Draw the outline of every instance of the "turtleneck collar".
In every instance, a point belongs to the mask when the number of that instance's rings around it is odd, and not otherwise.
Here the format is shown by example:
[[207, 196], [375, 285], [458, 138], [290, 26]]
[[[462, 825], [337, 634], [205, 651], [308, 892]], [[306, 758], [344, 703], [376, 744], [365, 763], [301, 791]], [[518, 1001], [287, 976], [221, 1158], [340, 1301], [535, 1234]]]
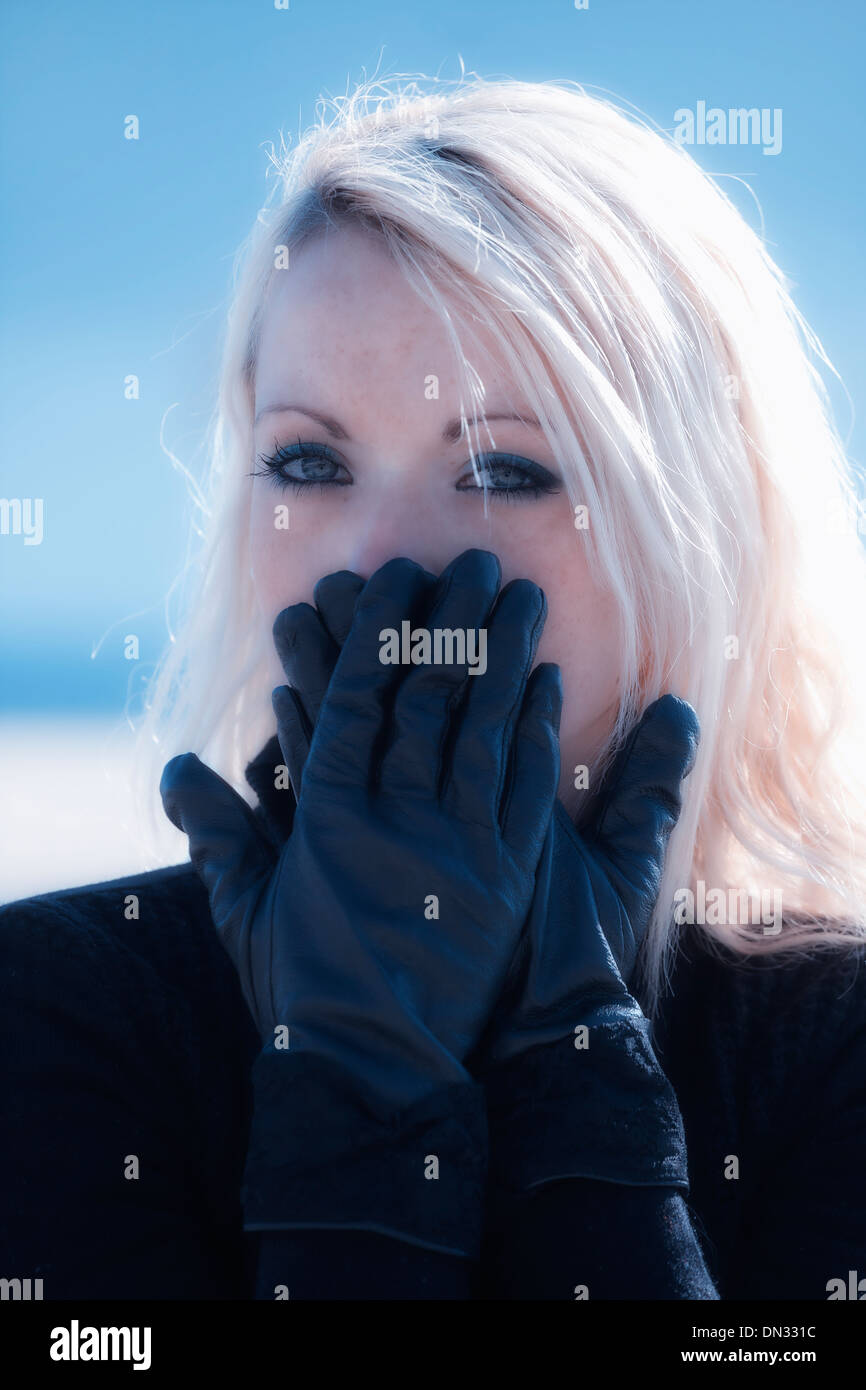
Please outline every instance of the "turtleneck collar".
[[285, 768], [285, 762], [276, 732], [245, 768], [245, 779], [260, 800], [256, 809], [275, 845], [281, 846], [291, 831], [296, 803], [291, 786], [281, 787], [274, 785], [277, 779], [276, 768]]

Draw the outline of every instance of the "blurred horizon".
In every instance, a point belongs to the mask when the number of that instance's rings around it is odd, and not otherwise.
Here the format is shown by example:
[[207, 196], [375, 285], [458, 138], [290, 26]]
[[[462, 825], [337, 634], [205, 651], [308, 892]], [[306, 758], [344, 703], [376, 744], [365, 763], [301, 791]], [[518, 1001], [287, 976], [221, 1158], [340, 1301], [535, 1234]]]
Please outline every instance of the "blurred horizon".
[[88, 884], [94, 884], [161, 866], [189, 862], [187, 839], [166, 819], [153, 843], [143, 833], [129, 778], [133, 733], [127, 724], [113, 717], [65, 713], [0, 717], [0, 767], [4, 794], [0, 800], [0, 905], [38, 894]]

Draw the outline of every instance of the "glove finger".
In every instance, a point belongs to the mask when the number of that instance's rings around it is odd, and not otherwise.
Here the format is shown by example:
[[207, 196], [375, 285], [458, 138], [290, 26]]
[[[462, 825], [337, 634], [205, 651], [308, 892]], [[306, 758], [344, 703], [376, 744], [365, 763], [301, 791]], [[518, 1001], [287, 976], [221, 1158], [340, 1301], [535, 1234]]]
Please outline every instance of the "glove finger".
[[356, 600], [365, 582], [348, 570], [327, 576], [317, 584], [314, 593], [316, 609], [307, 604], [295, 605], [281, 611], [274, 624], [275, 647], [289, 683], [289, 695], [271, 696], [278, 723], [278, 735], [296, 801], [300, 794], [301, 777], [319, 712], [342, 645], [351, 626]]
[[298, 691], [288, 686], [275, 687], [272, 693], [272, 705], [277, 721], [277, 735], [289, 776], [296, 803], [300, 801], [303, 769], [308, 756], [313, 734], [313, 729]]
[[563, 695], [561, 671], [557, 664], [543, 662], [529, 676], [514, 736], [510, 773], [501, 818], [503, 840], [524, 863], [536, 864], [547, 834], [558, 787], [560, 765], [559, 732]]
[[173, 757], [165, 766], [160, 783], [160, 792], [166, 814], [175, 826], [188, 836], [191, 862], [207, 890], [214, 924], [231, 956], [238, 961], [231, 948], [238, 944], [225, 938], [223, 923], [240, 921], [247, 915], [236, 910], [241, 900], [258, 892], [263, 881], [272, 872], [275, 856], [252, 809], [232, 787], [191, 752]]
[[480, 653], [478, 630], [484, 629], [499, 588], [502, 573], [498, 559], [488, 551], [470, 549], [456, 558], [442, 573], [431, 596], [430, 608], [422, 626], [430, 641], [429, 661], [410, 666], [397, 691], [393, 711], [393, 738], [381, 766], [381, 780], [390, 790], [438, 797], [441, 763], [451, 715], [460, 698], [471, 671], [466, 655]]
[[314, 602], [326, 629], [337, 647], [341, 648], [347, 637], [352, 624], [357, 600], [366, 582], [354, 572], [343, 570], [326, 576], [316, 584], [314, 591]]
[[630, 917], [651, 898], [654, 905], [663, 869], [668, 840], [680, 816], [682, 805], [681, 783], [693, 767], [700, 738], [699, 720], [691, 704], [668, 693], [650, 705], [618, 754], [608, 776], [594, 825], [586, 838], [606, 858], [617, 877], [617, 887]]
[[513, 580], [502, 591], [487, 626], [485, 671], [466, 681], [466, 692], [458, 717], [446, 769], [447, 795], [459, 817], [476, 823], [498, 825], [513, 734], [548, 608], [542, 590], [528, 579]]
[[333, 784], [369, 784], [390, 735], [390, 705], [393, 693], [406, 674], [406, 668], [381, 659], [388, 633], [395, 633], [398, 641], [403, 620], [413, 623], [426, 608], [435, 578], [413, 561], [402, 557], [388, 561], [369, 578], [357, 600], [353, 620], [323, 700], [307, 767]]
[[286, 608], [278, 614], [273, 626], [274, 644], [288, 683], [298, 696], [310, 733], [315, 725], [322, 702], [339, 655], [339, 648], [329, 633], [316, 609], [304, 602]]

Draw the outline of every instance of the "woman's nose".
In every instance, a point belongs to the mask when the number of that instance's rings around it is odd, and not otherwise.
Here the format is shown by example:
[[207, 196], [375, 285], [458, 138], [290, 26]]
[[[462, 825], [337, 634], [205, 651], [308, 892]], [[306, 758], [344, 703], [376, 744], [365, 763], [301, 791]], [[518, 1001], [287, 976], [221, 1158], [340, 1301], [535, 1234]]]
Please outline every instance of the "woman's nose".
[[345, 566], [367, 579], [386, 562], [397, 557], [409, 558], [437, 576], [452, 557], [449, 551], [448, 538], [441, 534], [442, 528], [425, 506], [422, 498], [407, 491], [395, 496], [396, 491], [384, 493], [364, 520], [359, 522], [351, 543], [351, 557]]

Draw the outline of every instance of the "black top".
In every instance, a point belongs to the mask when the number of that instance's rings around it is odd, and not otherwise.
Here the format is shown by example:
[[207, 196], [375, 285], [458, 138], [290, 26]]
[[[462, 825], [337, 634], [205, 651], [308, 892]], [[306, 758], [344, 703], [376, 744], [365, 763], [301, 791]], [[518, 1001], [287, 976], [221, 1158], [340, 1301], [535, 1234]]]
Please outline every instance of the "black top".
[[[235, 972], [212, 927], [206, 892], [189, 863], [112, 881], [33, 897], [0, 908], [2, 1144], [0, 1148], [0, 1270], [5, 1278], [42, 1278], [44, 1298], [385, 1298], [390, 1299], [827, 1298], [828, 1281], [866, 1274], [866, 980], [862, 949], [814, 952], [810, 957], [740, 958], [693, 933], [682, 948], [653, 1034], [656, 1052], [677, 1096], [688, 1145], [690, 1193], [571, 1178], [517, 1196], [497, 1175], [509, 1171], [509, 1147], [569, 1142], [568, 1076], [545, 1064], [543, 1106], [538, 1107], [539, 1050], [509, 1063], [483, 1087], [450, 1088], [400, 1133], [336, 1135], [312, 1088], [308, 1112], [310, 1201], [322, 1209], [316, 1184], [355, 1183], [369, 1196], [369, 1229], [279, 1229], [281, 1124], [280, 1088], [241, 995]], [[286, 831], [286, 801], [273, 793], [272, 769], [282, 758], [274, 737], [246, 769], [263, 823], [276, 840]], [[461, 1181], [400, 1183], [398, 1155], [438, 1153], [443, 1144], [456, 1156]], [[430, 1203], [436, 1241], [410, 1243], [391, 1232], [389, 1212], [408, 1202]], [[480, 1261], [462, 1253], [461, 1230], [476, 1220], [484, 1234]]]

